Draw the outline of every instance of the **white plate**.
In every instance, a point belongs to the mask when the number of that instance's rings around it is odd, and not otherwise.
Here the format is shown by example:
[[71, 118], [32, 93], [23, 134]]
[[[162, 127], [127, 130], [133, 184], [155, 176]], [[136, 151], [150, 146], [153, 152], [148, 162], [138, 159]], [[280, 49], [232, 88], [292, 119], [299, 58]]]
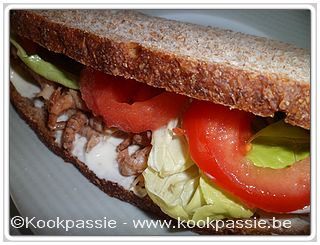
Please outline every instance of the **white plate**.
[[[65, 163], [62, 159], [56, 156], [44, 146], [29, 127], [19, 117], [10, 105], [10, 192], [15, 204], [22, 215], [31, 218], [46, 220], [64, 219], [103, 220], [117, 220], [117, 229], [72, 229], [68, 231], [64, 229], [51, 229], [47, 228], [39, 229], [30, 227], [35, 234], [42, 235], [193, 235], [194, 233], [187, 231], [172, 231], [164, 228], [140, 229], [135, 229], [132, 224], [132, 220], [143, 219], [149, 220], [155, 218], [131, 205], [108, 196], [88, 181], [73, 165]], [[218, 26], [243, 32], [267, 37], [293, 43], [301, 47], [310, 47], [310, 18], [307, 11], [302, 12], [285, 10], [195, 10], [143, 10], [143, 12], [153, 15], [207, 25]]]

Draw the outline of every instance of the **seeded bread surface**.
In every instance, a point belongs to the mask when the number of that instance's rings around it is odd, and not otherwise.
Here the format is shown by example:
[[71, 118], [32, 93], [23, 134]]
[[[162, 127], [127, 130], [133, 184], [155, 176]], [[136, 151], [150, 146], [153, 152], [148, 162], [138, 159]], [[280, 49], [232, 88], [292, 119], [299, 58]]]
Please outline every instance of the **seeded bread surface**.
[[13, 10], [10, 18], [12, 31], [34, 41], [52, 51], [62, 53], [76, 60], [81, 63], [110, 74], [132, 78], [156, 87], [161, 87], [171, 91], [202, 100], [206, 100], [251, 112], [261, 116], [273, 116], [276, 111], [286, 112], [286, 122], [310, 129], [310, 51], [288, 44], [263, 38], [217, 28], [201, 26], [154, 17], [150, 17], [134, 11], [112, 10]]

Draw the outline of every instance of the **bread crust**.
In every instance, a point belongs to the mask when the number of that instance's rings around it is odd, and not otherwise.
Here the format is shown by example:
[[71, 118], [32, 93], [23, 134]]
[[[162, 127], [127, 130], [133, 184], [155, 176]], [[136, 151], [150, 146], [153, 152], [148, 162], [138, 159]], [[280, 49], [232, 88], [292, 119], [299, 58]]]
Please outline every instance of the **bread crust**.
[[[147, 196], [143, 198], [137, 196], [132, 192], [125, 189], [116, 183], [103, 179], [98, 178], [85, 164], [77, 159], [68, 151], [59, 146], [55, 141], [55, 138], [51, 131], [46, 127], [47, 118], [47, 114], [44, 108], [36, 108], [30, 99], [23, 97], [19, 94], [11, 83], [10, 90], [10, 99], [16, 110], [19, 114], [28, 124], [34, 131], [42, 142], [52, 151], [68, 162], [72, 163], [87, 179], [98, 187], [103, 191], [110, 196], [115, 197], [121, 200], [132, 204], [146, 211], [154, 214], [161, 219], [172, 219], [162, 212], [158, 206], [153, 203], [151, 199]], [[274, 217], [289, 219], [295, 221], [290, 229], [282, 228], [278, 229], [270, 227], [262, 228], [257, 227], [247, 228], [232, 228], [232, 229], [225, 227], [218, 230], [211, 228], [194, 228], [193, 231], [201, 234], [212, 235], [224, 235], [228, 234], [233, 235], [267, 235], [271, 234], [290, 235], [310, 235], [310, 219], [309, 215], [293, 215], [277, 215]], [[273, 215], [269, 217], [256, 215], [255, 218], [250, 219], [272, 219]], [[226, 221], [222, 221], [225, 225], [226, 225]]]
[[224, 63], [212, 62], [161, 50], [139, 43], [129, 41], [109, 36], [102, 36], [92, 31], [70, 26], [68, 22], [60, 23], [49, 18], [39, 12], [17, 10], [10, 13], [11, 30], [17, 34], [32, 40], [52, 51], [64, 54], [83, 64], [110, 74], [123, 76], [129, 78], [171, 91], [198, 99], [205, 100], [254, 113], [261, 116], [273, 116], [275, 112], [281, 111], [286, 114], [286, 122], [305, 128], [310, 130], [310, 83], [298, 81], [276, 73], [263, 73], [241, 69]]

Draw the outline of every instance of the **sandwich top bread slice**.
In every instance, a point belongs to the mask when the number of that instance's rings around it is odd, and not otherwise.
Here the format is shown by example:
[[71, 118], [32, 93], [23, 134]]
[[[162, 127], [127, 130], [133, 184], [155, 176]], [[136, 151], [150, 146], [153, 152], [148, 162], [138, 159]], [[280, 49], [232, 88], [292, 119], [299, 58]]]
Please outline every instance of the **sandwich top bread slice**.
[[205, 27], [157, 18], [151, 18], [133, 11], [79, 11], [75, 10], [43, 11], [31, 10], [33, 11], [13, 11], [11, 17], [11, 23], [12, 31], [34, 41], [52, 51], [62, 53], [78, 61], [83, 64], [113, 75], [119, 75], [185, 95], [202, 100], [206, 100], [251, 112], [261, 116], [271, 116], [278, 111], [286, 112], [286, 122], [309, 129], [310, 125], [310, 54], [307, 50], [298, 48], [292, 45], [222, 29]]
[[[25, 98], [13, 87], [11, 88], [11, 100], [21, 115], [37, 133], [39, 136], [55, 152], [66, 160], [73, 162], [84, 175], [108, 194], [163, 216], [180, 217], [186, 219], [201, 219], [208, 216], [216, 220], [230, 218], [249, 220], [252, 219], [266, 219], [271, 215], [294, 220], [291, 229], [273, 229], [272, 227], [223, 229], [218, 232], [223, 234], [305, 234], [309, 232], [308, 215], [287, 213], [296, 209], [288, 204], [290, 200], [301, 201], [300, 208], [309, 203], [310, 186], [306, 186], [309, 178], [308, 131], [287, 125], [283, 121], [269, 120], [267, 127], [263, 118], [257, 117], [253, 122], [259, 121], [259, 131], [250, 140], [257, 138], [274, 137], [283, 143], [299, 145], [298, 150], [284, 149], [286, 157], [293, 154], [295, 159], [282, 166], [271, 166], [276, 172], [270, 172], [269, 165], [261, 165], [261, 159], [257, 160], [257, 150], [261, 144], [252, 143], [254, 150], [245, 149], [256, 154], [250, 158], [265, 173], [269, 172], [284, 178], [283, 183], [290, 183], [290, 178], [299, 178], [301, 194], [283, 193], [280, 199], [287, 203], [287, 209], [263, 204], [256, 206], [258, 198], [249, 198], [242, 194], [238, 196], [232, 191], [238, 188], [232, 183], [225, 184], [226, 177], [214, 176], [219, 166], [213, 172], [213, 176], [219, 179], [218, 186], [212, 183], [211, 172], [199, 157], [195, 148], [194, 126], [197, 123], [189, 118], [199, 117], [196, 113], [207, 107], [222, 113], [227, 121], [241, 121], [241, 136], [253, 118], [250, 113], [233, 111], [230, 113], [212, 103], [192, 101], [190, 106], [187, 98], [182, 94], [194, 99], [206, 100], [262, 116], [273, 116], [276, 112], [283, 112], [283, 116], [279, 116], [287, 122], [308, 129], [310, 128], [310, 55], [307, 50], [300, 49], [288, 44], [224, 30], [150, 17], [132, 11], [108, 11], [88, 10], [20, 10], [11, 12], [12, 61], [23, 67], [41, 85], [41, 92], [33, 98]], [[117, 183], [96, 172], [97, 169], [74, 151], [76, 142], [81, 136], [87, 140], [83, 150], [85, 155], [104, 141], [101, 136], [120, 140], [116, 149], [120, 173], [132, 179], [133, 189], [123, 187], [126, 185]], [[38, 51], [44, 48], [57, 53], [61, 53], [88, 67], [82, 69], [80, 79], [69, 79], [68, 75], [63, 78], [71, 83], [63, 83], [64, 87], [47, 72], [40, 71], [30, 64], [29, 53], [35, 52], [29, 46], [33, 46]], [[147, 106], [151, 111], [154, 107], [156, 120], [150, 117], [145, 121], [142, 113], [130, 118], [131, 110], [137, 104]], [[185, 192], [173, 188], [179, 178]], [[166, 92], [137, 83], [137, 81], [181, 95]], [[212, 229], [197, 229], [198, 232], [212, 234], [215, 233]], [[160, 127], [157, 113], [162, 115], [160, 119], [176, 119], [162, 123]], [[175, 195], [161, 194], [160, 185]], [[136, 80], [116, 79], [103, 73], [129, 78]], [[118, 108], [118, 112], [110, 116], [111, 104]], [[178, 160], [160, 158], [175, 153]], [[118, 101], [123, 94], [130, 97], [130, 101]], [[228, 140], [212, 143], [223, 144], [231, 149]], [[235, 167], [224, 157], [226, 165], [231, 169]], [[44, 105], [36, 106], [32, 101], [41, 100]], [[300, 175], [293, 170], [302, 165]], [[106, 113], [99, 103], [109, 106]], [[280, 138], [269, 132], [282, 132]], [[57, 73], [57, 66], [50, 66], [50, 70]], [[144, 124], [156, 125], [154, 128], [145, 128]], [[109, 125], [122, 129], [115, 132]], [[280, 216], [272, 213], [271, 210], [282, 213]], [[176, 198], [180, 195], [185, 196], [182, 201]], [[58, 120], [58, 116], [65, 116], [65, 120]], [[270, 212], [259, 212], [259, 207]], [[217, 211], [218, 204], [224, 211]], [[256, 167], [250, 168], [255, 174]], [[136, 126], [142, 117], [142, 123]], [[104, 97], [112, 95], [108, 100]], [[46, 54], [40, 57], [50, 57]], [[168, 164], [172, 160], [174, 164]]]

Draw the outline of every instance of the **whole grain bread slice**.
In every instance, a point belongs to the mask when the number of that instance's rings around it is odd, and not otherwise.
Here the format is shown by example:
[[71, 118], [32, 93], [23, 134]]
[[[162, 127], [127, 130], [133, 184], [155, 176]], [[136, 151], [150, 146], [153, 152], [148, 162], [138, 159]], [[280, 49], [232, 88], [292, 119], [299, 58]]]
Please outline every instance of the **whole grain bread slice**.
[[164, 88], [168, 90], [202, 100], [206, 100], [251, 112], [261, 116], [273, 116], [276, 111], [284, 112], [288, 123], [310, 129], [310, 51], [288, 44], [263, 38], [211, 27], [207, 27], [147, 16], [134, 11], [112, 10], [13, 10], [10, 15], [10, 24], [12, 32], [30, 39], [52, 51], [65, 54], [83, 64], [113, 75], [118, 75], [144, 82], [152, 86]]
[[[45, 107], [39, 108], [34, 106], [33, 100], [21, 96], [12, 84], [10, 87], [10, 99], [16, 110], [20, 115], [36, 133], [41, 141], [52, 151], [61, 157], [66, 161], [71, 163], [90, 181], [107, 194], [111, 196], [132, 204], [144, 210], [154, 214], [160, 219], [172, 219], [165, 214], [164, 214], [156, 204], [147, 196], [142, 198], [136, 195], [131, 191], [125, 189], [116, 183], [103, 179], [98, 178], [95, 173], [90, 170], [85, 163], [81, 162], [68, 151], [61, 147], [55, 140], [55, 138], [51, 131], [46, 127], [47, 117], [47, 112]], [[284, 215], [262, 214], [257, 214], [248, 221], [253, 224], [259, 220], [264, 220], [266, 225], [264, 227], [260, 227], [252, 225], [252, 227], [236, 227], [230, 228], [230, 220], [220, 221], [219, 226], [224, 226], [225, 227], [217, 229], [212, 227], [206, 228], [196, 228], [191, 229], [197, 233], [210, 235], [214, 234], [218, 235], [229, 234], [238, 235], [242, 234], [249, 235], [266, 235], [270, 234], [291, 235], [306, 235], [310, 234], [310, 216], [305, 214], [290, 214]], [[281, 227], [273, 227], [270, 225], [273, 219], [282, 220], [290, 220], [291, 224], [291, 228]], [[229, 221], [229, 226], [227, 225]]]

